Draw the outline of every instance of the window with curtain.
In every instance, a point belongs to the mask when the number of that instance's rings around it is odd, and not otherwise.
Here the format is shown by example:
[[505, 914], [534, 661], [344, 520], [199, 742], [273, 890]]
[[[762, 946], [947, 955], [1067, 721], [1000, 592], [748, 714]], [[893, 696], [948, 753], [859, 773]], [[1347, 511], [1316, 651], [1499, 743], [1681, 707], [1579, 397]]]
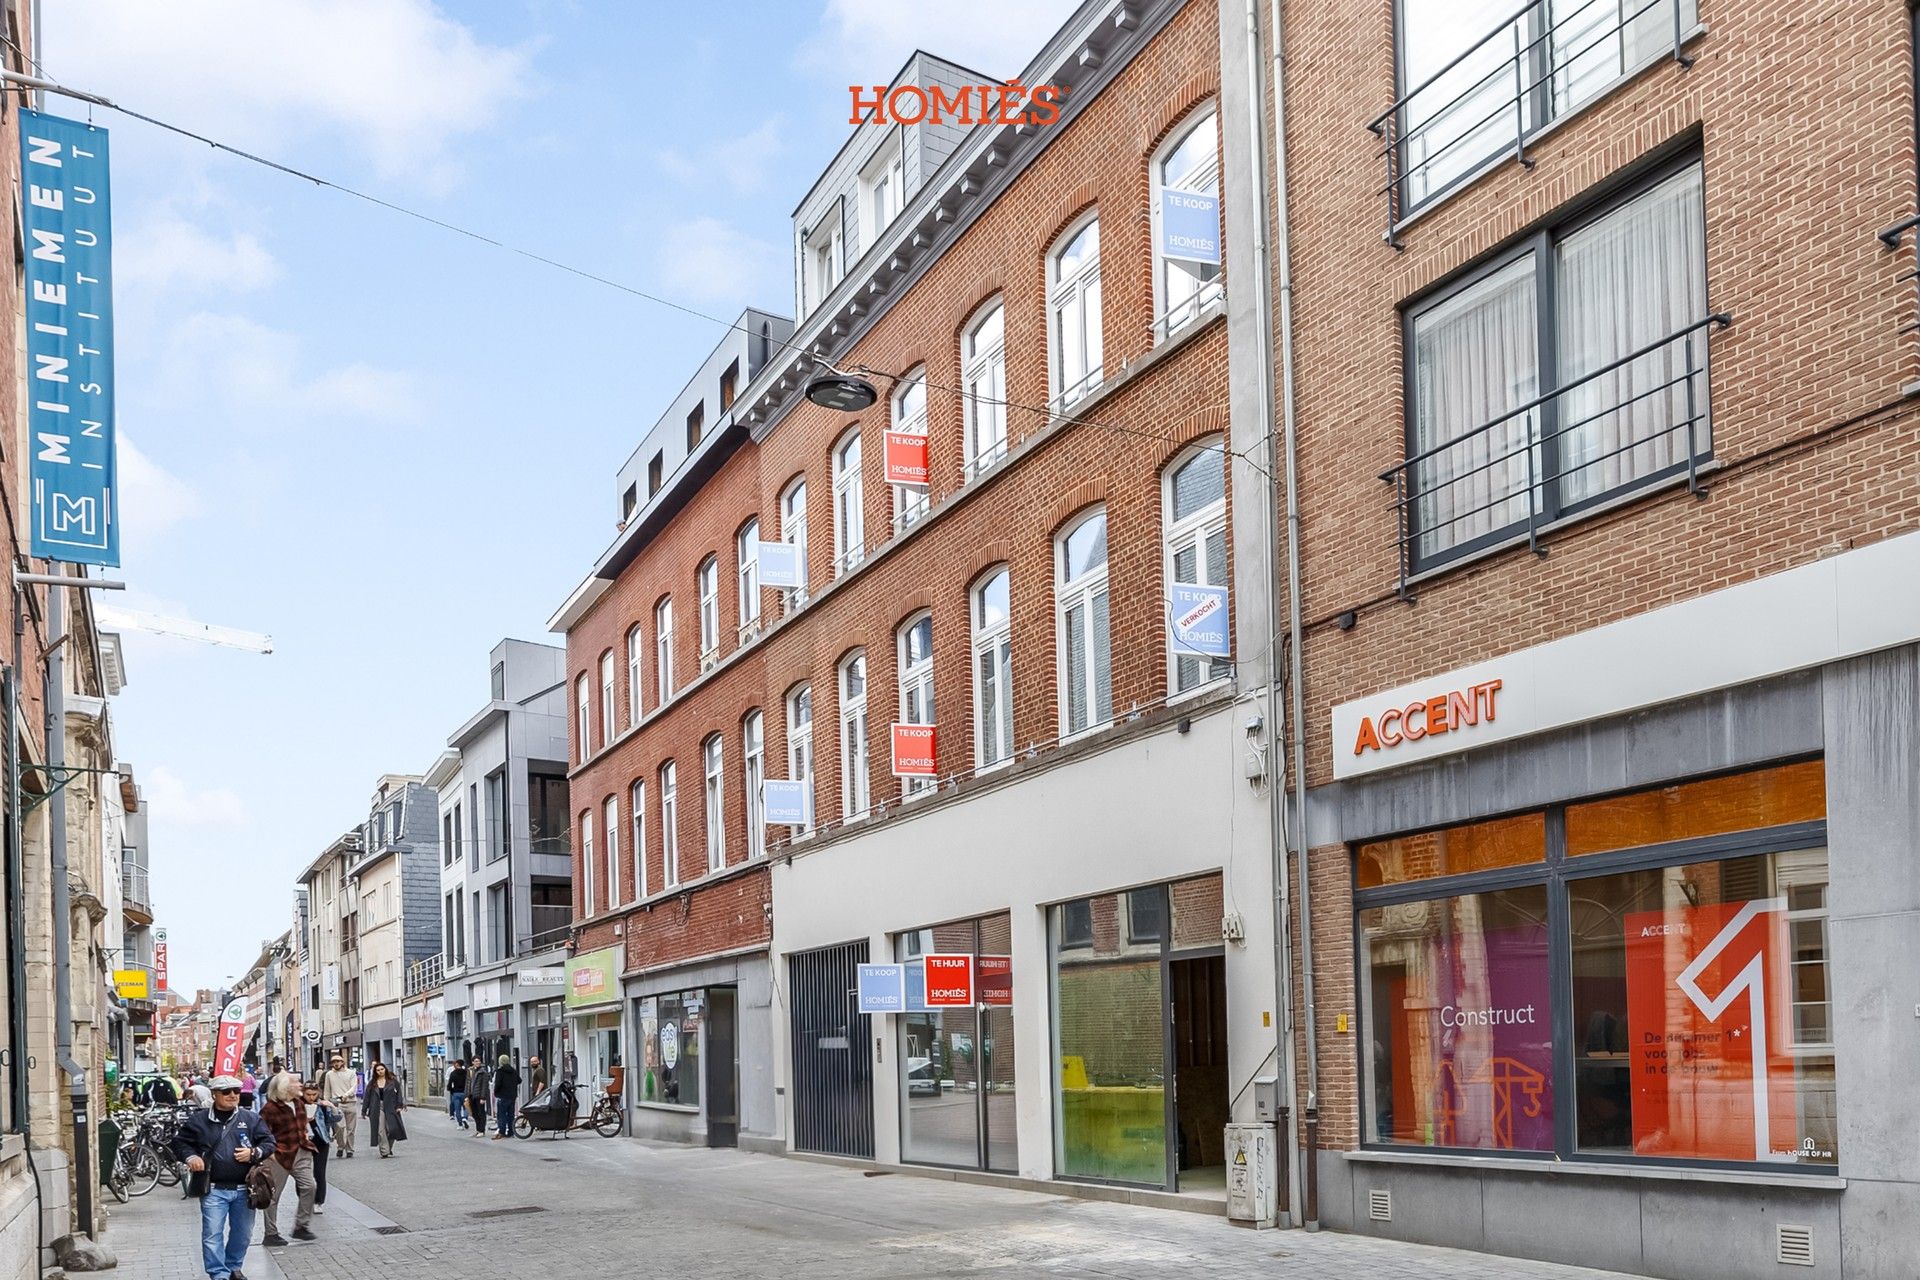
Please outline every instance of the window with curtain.
[[638, 900], [647, 896], [649, 889], [646, 848], [645, 817], [646, 810], [644, 782], [636, 779], [631, 785], [629, 797], [630, 845], [633, 870], [634, 900]]
[[[1227, 586], [1226, 465], [1224, 442], [1218, 437], [1201, 443], [1177, 460], [1166, 476], [1164, 490], [1166, 541], [1164, 569], [1170, 589], [1173, 584]], [[1170, 694], [1185, 693], [1227, 676], [1230, 665], [1225, 659], [1198, 657], [1169, 650]]]
[[1069, 736], [1103, 725], [1112, 718], [1106, 512], [1098, 509], [1083, 517], [1058, 539], [1055, 558], [1060, 681], [1060, 712], [1062, 735]]
[[[1415, 567], [1431, 565], [1506, 540], [1531, 520], [1545, 523], [1637, 486], [1662, 480], [1709, 456], [1704, 218], [1701, 170], [1694, 163], [1642, 187], [1595, 217], [1538, 233], [1517, 251], [1409, 315], [1410, 383], [1408, 513]], [[1550, 316], [1553, 344], [1541, 347], [1542, 318]]]
[[603, 860], [604, 864], [605, 903], [610, 909], [620, 903], [619, 844], [618, 835], [620, 827], [617, 798], [609, 794], [604, 801], [604, 816], [602, 826], [605, 844]]
[[661, 813], [661, 841], [663, 868], [663, 885], [667, 890], [677, 887], [680, 881], [679, 852], [677, 826], [677, 783], [675, 762], [669, 761], [661, 765], [659, 785]]
[[835, 553], [835, 576], [848, 572], [863, 561], [865, 553], [861, 437], [857, 427], [847, 433], [836, 445], [833, 453]]
[[[813, 708], [810, 686], [800, 685], [789, 692], [785, 700], [787, 727], [788, 779], [802, 782], [811, 812], [814, 779]], [[792, 834], [797, 837], [811, 829], [808, 823], [792, 828]]]
[[764, 717], [758, 709], [748, 713], [743, 722], [743, 777], [745, 812], [747, 820], [747, 854], [750, 860], [765, 854], [765, 827], [761, 786], [765, 775], [764, 760]]
[[807, 597], [805, 584], [807, 579], [807, 485], [803, 475], [792, 480], [781, 495], [780, 537], [786, 543], [794, 547], [801, 583], [800, 587], [787, 589], [789, 608], [803, 604]]
[[[908, 372], [899, 383], [892, 398], [892, 430], [898, 433], [927, 436], [929, 429], [924, 366]], [[896, 531], [904, 530], [924, 516], [929, 508], [929, 487], [922, 485], [895, 485], [890, 486], [893, 493], [895, 525]]]
[[748, 520], [736, 536], [738, 593], [738, 614], [743, 635], [756, 626], [760, 617], [760, 592], [758, 551], [760, 532], [758, 518]]
[[[934, 703], [932, 620], [930, 613], [923, 613], [902, 627], [897, 636], [897, 659], [900, 723], [916, 725], [936, 724]], [[902, 794], [905, 799], [937, 791], [937, 780], [923, 777], [902, 778]]]
[[1007, 451], [1006, 379], [1004, 337], [1004, 308], [997, 297], [979, 312], [968, 327], [962, 340], [962, 374], [966, 443], [966, 470], [969, 478], [978, 475], [1003, 458]]
[[1153, 331], [1156, 343], [1200, 317], [1221, 294], [1221, 265], [1187, 259], [1164, 253], [1159, 221], [1164, 214], [1160, 192], [1171, 191], [1218, 197], [1220, 189], [1218, 143], [1215, 109], [1208, 104], [1163, 143], [1154, 160], [1156, 189], [1152, 212], [1155, 223], [1153, 242], [1156, 319]]
[[656, 638], [656, 675], [658, 687], [658, 705], [664, 705], [673, 694], [674, 686], [673, 659], [673, 611], [670, 597], [663, 597], [655, 606]]
[[1103, 373], [1103, 345], [1098, 217], [1093, 216], [1067, 233], [1049, 257], [1048, 286], [1053, 406], [1059, 412], [1099, 388]]
[[976, 764], [984, 770], [1005, 763], [1013, 757], [1013, 739], [1010, 606], [1010, 573], [1003, 566], [990, 573], [972, 591], [972, 609]]
[[850, 820], [864, 815], [870, 806], [870, 783], [868, 765], [867, 673], [866, 659], [863, 651], [856, 651], [841, 662], [839, 669], [842, 816]]
[[719, 644], [719, 621], [717, 556], [710, 556], [701, 562], [697, 570], [697, 582], [700, 655], [703, 670], [717, 657]]
[[703, 746], [703, 788], [706, 864], [708, 872], [722, 870], [726, 862], [723, 802], [724, 779], [723, 772], [723, 744], [719, 733], [705, 739]]
[[627, 722], [629, 727], [638, 723], [642, 713], [642, 664], [644, 647], [640, 625], [636, 623], [626, 632], [627, 692]]

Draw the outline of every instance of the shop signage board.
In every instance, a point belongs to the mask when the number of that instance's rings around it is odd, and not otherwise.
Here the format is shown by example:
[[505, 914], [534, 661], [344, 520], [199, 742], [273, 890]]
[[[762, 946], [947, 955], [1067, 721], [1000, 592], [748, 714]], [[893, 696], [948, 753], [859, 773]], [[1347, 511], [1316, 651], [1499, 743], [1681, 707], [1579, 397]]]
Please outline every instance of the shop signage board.
[[23, 108], [19, 112], [25, 284], [31, 555], [71, 563], [116, 566], [120, 563], [114, 395], [114, 352], [108, 133], [100, 127]]
[[906, 1011], [905, 966], [898, 964], [859, 964], [857, 968], [856, 985], [858, 1012], [864, 1015], [898, 1014]]
[[925, 487], [928, 483], [928, 456], [929, 436], [922, 433], [886, 431], [884, 447], [885, 479], [888, 484], [916, 487]]
[[150, 998], [150, 982], [148, 972], [143, 969], [115, 969], [112, 975], [117, 994], [123, 999], [137, 999], [144, 1000]]
[[156, 995], [164, 996], [168, 991], [168, 956], [167, 933], [166, 929], [156, 929], [154, 933], [155, 943], [155, 958], [154, 962]]
[[767, 779], [762, 781], [762, 805], [765, 823], [769, 825], [808, 825], [811, 821], [811, 797], [804, 781]]
[[566, 964], [566, 1006], [571, 1009], [601, 1004], [617, 999], [617, 968], [618, 948], [603, 948], [568, 960]]
[[793, 589], [805, 586], [804, 569], [797, 548], [793, 543], [759, 541], [756, 550], [761, 586], [771, 588]]
[[241, 1070], [243, 1053], [252, 1016], [251, 1004], [257, 997], [234, 997], [224, 1008], [218, 1027], [213, 1075], [239, 1076]]
[[976, 959], [976, 969], [980, 1003], [988, 1006], [1007, 1007], [1013, 1004], [1011, 965], [1011, 956], [983, 955]]
[[1162, 188], [1160, 216], [1161, 252], [1165, 256], [1187, 261], [1215, 265], [1221, 264], [1219, 198], [1216, 194]]
[[971, 1007], [975, 1002], [974, 956], [962, 953], [931, 953], [923, 957], [925, 977], [925, 998], [929, 1009]]
[[520, 971], [515, 975], [516, 985], [522, 988], [551, 987], [562, 987], [566, 985], [564, 966], [547, 966]]
[[892, 724], [891, 738], [892, 774], [897, 777], [936, 777], [936, 725]]
[[1227, 587], [1198, 584], [1175, 584], [1171, 591], [1169, 622], [1173, 647], [1178, 652], [1194, 656], [1226, 658], [1231, 656]]

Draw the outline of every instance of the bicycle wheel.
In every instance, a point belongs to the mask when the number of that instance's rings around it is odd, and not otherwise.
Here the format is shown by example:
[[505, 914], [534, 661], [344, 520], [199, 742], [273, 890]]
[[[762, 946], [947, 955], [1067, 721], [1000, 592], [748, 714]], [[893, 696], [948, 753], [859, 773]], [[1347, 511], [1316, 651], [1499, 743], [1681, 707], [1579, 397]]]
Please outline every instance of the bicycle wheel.
[[135, 1147], [124, 1156], [128, 1192], [134, 1196], [142, 1196], [153, 1190], [158, 1181], [159, 1173], [159, 1160], [151, 1149], [142, 1145]]
[[534, 1131], [532, 1121], [523, 1114], [515, 1119], [514, 1132], [517, 1137], [523, 1140], [530, 1139]]
[[170, 1153], [162, 1149], [157, 1153], [159, 1185], [170, 1188], [178, 1186], [181, 1180], [181, 1167], [174, 1162]]
[[110, 1176], [107, 1182], [108, 1189], [119, 1203], [126, 1204], [130, 1199], [121, 1170], [116, 1166], [114, 1173]]
[[593, 1121], [593, 1127], [601, 1136], [610, 1138], [619, 1134], [623, 1126], [622, 1118], [617, 1107], [608, 1103], [601, 1103], [596, 1109]]

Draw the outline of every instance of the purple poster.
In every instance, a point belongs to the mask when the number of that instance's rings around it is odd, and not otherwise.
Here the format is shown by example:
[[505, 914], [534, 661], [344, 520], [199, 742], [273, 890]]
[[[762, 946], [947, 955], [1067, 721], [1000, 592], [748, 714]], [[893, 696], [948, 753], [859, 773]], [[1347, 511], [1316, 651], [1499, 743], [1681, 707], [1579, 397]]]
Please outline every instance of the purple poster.
[[1441, 946], [1433, 1028], [1435, 1068], [1430, 1106], [1436, 1145], [1490, 1149], [1551, 1150], [1554, 1141], [1551, 1083], [1552, 1050], [1547, 933], [1542, 924], [1457, 934]]

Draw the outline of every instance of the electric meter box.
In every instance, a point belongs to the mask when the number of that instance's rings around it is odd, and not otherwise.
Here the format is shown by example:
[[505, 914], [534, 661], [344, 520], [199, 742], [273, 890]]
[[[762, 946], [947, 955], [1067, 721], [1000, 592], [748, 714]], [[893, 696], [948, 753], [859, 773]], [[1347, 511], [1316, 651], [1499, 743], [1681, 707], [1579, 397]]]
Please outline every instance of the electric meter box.
[[1272, 1228], [1278, 1225], [1277, 1143], [1274, 1128], [1269, 1124], [1230, 1124], [1225, 1127], [1225, 1151], [1227, 1168], [1228, 1216], [1231, 1221], [1259, 1228]]
[[1277, 1122], [1280, 1118], [1280, 1103], [1279, 1082], [1277, 1076], [1260, 1076], [1253, 1081], [1253, 1090], [1256, 1119], [1269, 1124]]

